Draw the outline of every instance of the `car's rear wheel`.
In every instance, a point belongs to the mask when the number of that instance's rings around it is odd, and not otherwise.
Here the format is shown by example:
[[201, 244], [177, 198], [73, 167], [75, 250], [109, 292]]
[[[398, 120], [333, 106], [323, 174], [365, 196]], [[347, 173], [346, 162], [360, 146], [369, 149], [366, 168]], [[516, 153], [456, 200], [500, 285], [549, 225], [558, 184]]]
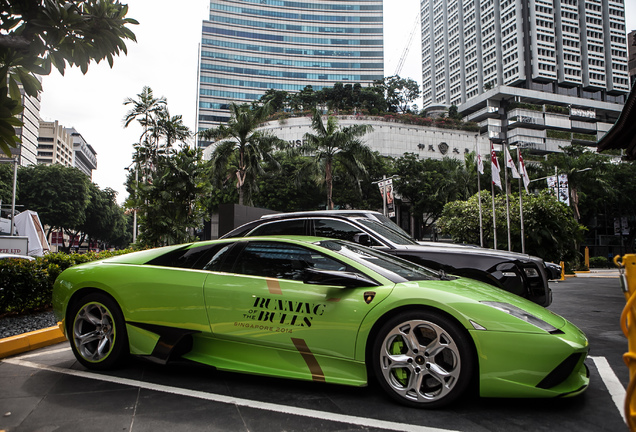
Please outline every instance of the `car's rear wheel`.
[[116, 302], [110, 297], [101, 293], [90, 293], [75, 302], [70, 313], [70, 317], [68, 333], [70, 337], [72, 350], [78, 361], [88, 368], [98, 370], [111, 369], [123, 361], [128, 354], [128, 341], [122, 312]]
[[453, 402], [466, 390], [472, 378], [475, 362], [470, 338], [462, 328], [451, 319], [435, 311], [412, 311], [394, 317], [384, 324], [378, 333], [373, 345], [372, 359], [374, 372], [381, 386], [393, 399], [410, 406], [428, 408], [437, 408]]

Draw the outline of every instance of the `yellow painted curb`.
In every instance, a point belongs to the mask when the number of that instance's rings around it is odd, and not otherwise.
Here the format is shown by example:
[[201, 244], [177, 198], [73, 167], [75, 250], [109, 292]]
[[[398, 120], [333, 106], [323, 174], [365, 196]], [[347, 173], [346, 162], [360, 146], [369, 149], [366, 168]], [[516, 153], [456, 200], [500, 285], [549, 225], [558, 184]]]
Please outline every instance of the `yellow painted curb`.
[[13, 355], [62, 342], [67, 339], [58, 325], [51, 327], [5, 338], [0, 340], [0, 359]]

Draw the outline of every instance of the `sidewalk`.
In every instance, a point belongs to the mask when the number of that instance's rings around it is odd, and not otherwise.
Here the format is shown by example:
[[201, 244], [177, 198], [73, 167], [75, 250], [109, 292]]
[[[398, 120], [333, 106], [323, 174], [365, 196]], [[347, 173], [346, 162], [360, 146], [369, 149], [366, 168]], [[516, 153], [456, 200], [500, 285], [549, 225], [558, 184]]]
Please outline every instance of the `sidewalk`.
[[589, 271], [575, 271], [575, 277], [600, 278], [619, 278], [619, 268], [614, 268], [612, 269], [592, 269]]

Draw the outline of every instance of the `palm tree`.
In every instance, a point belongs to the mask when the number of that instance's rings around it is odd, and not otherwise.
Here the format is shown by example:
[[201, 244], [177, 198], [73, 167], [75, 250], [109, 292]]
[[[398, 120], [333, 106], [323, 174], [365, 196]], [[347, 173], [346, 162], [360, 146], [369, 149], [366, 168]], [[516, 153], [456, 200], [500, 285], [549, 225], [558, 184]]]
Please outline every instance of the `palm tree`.
[[148, 133], [152, 134], [158, 143], [161, 137], [165, 137], [165, 147], [170, 148], [175, 143], [179, 141], [185, 142], [191, 135], [191, 132], [189, 128], [183, 124], [182, 115], [170, 116], [168, 109], [165, 107], [155, 113], [155, 124], [149, 129]]
[[240, 205], [251, 204], [253, 191], [257, 189], [257, 178], [264, 173], [263, 165], [265, 161], [271, 161], [276, 164], [271, 155], [272, 148], [284, 142], [268, 133], [256, 130], [267, 118], [271, 110], [269, 102], [260, 106], [252, 107], [247, 104], [230, 103], [231, 116], [227, 124], [205, 130], [200, 132], [201, 138], [214, 141], [215, 148], [211, 157], [215, 175], [219, 179], [231, 180], [235, 178], [238, 191]]
[[327, 209], [333, 209], [333, 174], [334, 162], [338, 161], [348, 173], [356, 177], [360, 174], [366, 173], [366, 168], [362, 160], [370, 160], [373, 156], [369, 147], [364, 144], [360, 138], [374, 129], [369, 125], [354, 125], [340, 128], [336, 117], [328, 116], [326, 125], [323, 121], [322, 116], [318, 110], [314, 110], [312, 121], [312, 128], [316, 134], [308, 133], [304, 135], [305, 144], [300, 149], [306, 155], [313, 156], [314, 169], [324, 174], [324, 179], [327, 189]]
[[149, 86], [144, 86], [141, 93], [137, 95], [138, 99], [127, 98], [124, 102], [124, 105], [132, 105], [131, 109], [126, 115], [124, 119], [124, 127], [127, 128], [136, 119], [144, 129], [144, 131], [140, 138], [140, 142], [144, 139], [150, 127], [154, 126], [154, 118], [158, 112], [164, 109], [167, 104], [165, 97], [155, 98], [152, 90]]
[[156, 120], [158, 113], [166, 110], [167, 102], [165, 97], [155, 98], [152, 90], [149, 86], [144, 86], [141, 93], [137, 95], [138, 99], [128, 98], [124, 101], [124, 105], [132, 105], [132, 108], [128, 112], [124, 118], [124, 127], [127, 128], [136, 119], [143, 129], [139, 142], [136, 146], [136, 153], [135, 162], [139, 165], [143, 166], [144, 170], [156, 163], [156, 159], [159, 152], [157, 140], [150, 132], [154, 130], [156, 126]]

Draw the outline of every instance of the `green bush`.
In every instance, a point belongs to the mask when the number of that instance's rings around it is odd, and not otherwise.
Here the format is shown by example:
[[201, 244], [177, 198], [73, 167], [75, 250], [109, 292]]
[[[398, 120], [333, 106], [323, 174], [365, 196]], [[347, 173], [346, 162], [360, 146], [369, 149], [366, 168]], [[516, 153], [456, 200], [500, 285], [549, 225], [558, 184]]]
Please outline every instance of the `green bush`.
[[610, 267], [610, 263], [608, 259], [608, 258], [602, 256], [598, 256], [596, 257], [590, 257], [589, 262], [589, 267], [592, 268], [608, 268]]
[[0, 315], [26, 313], [50, 307], [53, 284], [55, 280], [63, 270], [78, 264], [117, 255], [121, 255], [133, 251], [128, 249], [113, 252], [107, 251], [96, 253], [78, 254], [54, 253], [39, 257], [32, 261], [8, 259], [0, 261]]

